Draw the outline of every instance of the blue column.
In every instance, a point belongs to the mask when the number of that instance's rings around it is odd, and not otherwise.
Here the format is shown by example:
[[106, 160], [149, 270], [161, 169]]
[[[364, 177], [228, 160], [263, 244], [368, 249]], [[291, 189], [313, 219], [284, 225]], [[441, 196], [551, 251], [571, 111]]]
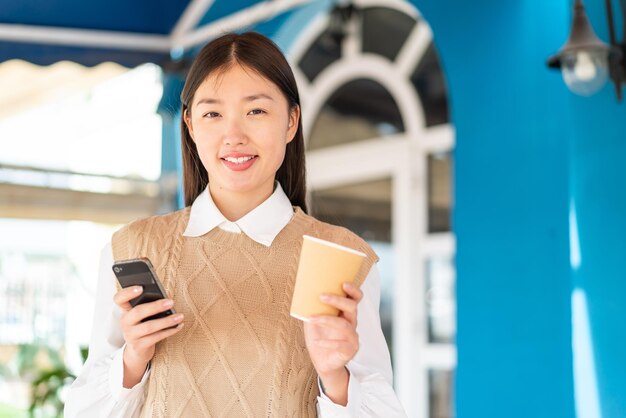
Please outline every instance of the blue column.
[[180, 137], [180, 119], [181, 113], [180, 94], [185, 81], [182, 76], [175, 74], [171, 74], [163, 73], [163, 95], [158, 107], [158, 112], [162, 118], [162, 152], [161, 177], [163, 181], [170, 181], [175, 178], [178, 184], [176, 195], [170, 205], [170, 210], [180, 208], [184, 206], [184, 202], [182, 190], [182, 159]]
[[549, 72], [544, 63], [547, 57], [558, 49], [567, 37], [569, 19], [568, 2], [534, 0], [512, 1], [414, 0], [431, 26], [447, 77], [452, 107], [452, 119], [456, 129], [454, 230], [457, 236], [458, 364], [456, 379], [456, 410], [458, 418], [566, 418], [574, 416], [574, 394], [572, 370], [571, 281], [568, 214], [569, 184], [569, 137], [564, 127], [572, 121], [566, 105], [568, 94], [558, 74]]

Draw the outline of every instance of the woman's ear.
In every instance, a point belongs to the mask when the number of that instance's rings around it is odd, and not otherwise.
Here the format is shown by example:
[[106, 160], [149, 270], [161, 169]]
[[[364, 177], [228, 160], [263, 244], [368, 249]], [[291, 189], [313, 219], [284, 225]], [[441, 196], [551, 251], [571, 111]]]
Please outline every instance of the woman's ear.
[[193, 141], [195, 142], [195, 137], [193, 131], [191, 120], [188, 109], [185, 109], [183, 113], [183, 118], [184, 122]]
[[300, 108], [297, 104], [290, 109], [289, 121], [288, 125], [287, 138], [288, 138], [287, 143], [291, 142], [294, 138], [296, 134], [299, 125], [300, 113]]

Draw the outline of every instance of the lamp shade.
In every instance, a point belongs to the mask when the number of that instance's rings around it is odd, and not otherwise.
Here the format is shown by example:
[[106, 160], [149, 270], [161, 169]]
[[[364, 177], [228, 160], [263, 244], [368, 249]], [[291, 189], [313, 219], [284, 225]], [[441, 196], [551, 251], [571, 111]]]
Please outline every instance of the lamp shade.
[[610, 47], [599, 39], [595, 33], [589, 21], [581, 1], [577, 0], [574, 9], [574, 17], [569, 38], [557, 54], [549, 58], [548, 66], [552, 68], [560, 68], [565, 82], [573, 92], [582, 95], [591, 95], [600, 89], [608, 78], [608, 59]]

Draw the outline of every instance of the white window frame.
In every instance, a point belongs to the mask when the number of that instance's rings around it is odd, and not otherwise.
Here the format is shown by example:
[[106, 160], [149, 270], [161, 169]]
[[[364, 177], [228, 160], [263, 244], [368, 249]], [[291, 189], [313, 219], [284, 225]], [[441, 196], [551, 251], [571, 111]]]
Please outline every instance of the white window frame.
[[421, 101], [410, 81], [410, 76], [432, 40], [432, 32], [417, 10], [407, 2], [395, 0], [355, 0], [355, 5], [360, 8], [376, 6], [394, 9], [420, 20], [400, 51], [394, 63], [378, 55], [360, 53], [361, 42], [356, 35], [357, 31], [349, 31], [343, 42], [344, 55], [325, 69], [310, 83], [296, 64], [328, 24], [328, 15], [318, 15], [301, 33], [289, 53], [300, 90], [303, 109], [302, 117], [307, 139], [322, 107], [336, 90], [350, 81], [359, 78], [371, 79], [384, 86], [397, 103], [405, 125], [405, 132], [388, 137], [371, 139], [307, 152], [308, 187], [311, 191], [388, 178], [392, 180], [392, 244], [394, 249], [395, 265], [393, 312], [394, 382], [399, 397], [410, 417], [429, 417], [429, 387], [428, 374], [430, 370], [455, 370], [457, 358], [455, 344], [429, 344], [425, 295], [426, 287], [425, 266], [428, 259], [434, 256], [454, 257], [456, 245], [454, 234], [450, 232], [432, 234], [428, 232], [428, 188], [427, 163], [429, 154], [450, 152], [454, 149], [455, 135], [453, 126], [449, 124], [427, 128]]

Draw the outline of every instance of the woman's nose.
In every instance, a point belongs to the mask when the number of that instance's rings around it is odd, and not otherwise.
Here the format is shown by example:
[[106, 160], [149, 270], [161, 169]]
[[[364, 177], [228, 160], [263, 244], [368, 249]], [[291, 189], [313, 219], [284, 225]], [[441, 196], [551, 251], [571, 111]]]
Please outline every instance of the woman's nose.
[[236, 118], [232, 118], [228, 120], [223, 136], [223, 140], [226, 145], [230, 145], [241, 144], [247, 142], [247, 136], [244, 129], [243, 125], [243, 121]]

